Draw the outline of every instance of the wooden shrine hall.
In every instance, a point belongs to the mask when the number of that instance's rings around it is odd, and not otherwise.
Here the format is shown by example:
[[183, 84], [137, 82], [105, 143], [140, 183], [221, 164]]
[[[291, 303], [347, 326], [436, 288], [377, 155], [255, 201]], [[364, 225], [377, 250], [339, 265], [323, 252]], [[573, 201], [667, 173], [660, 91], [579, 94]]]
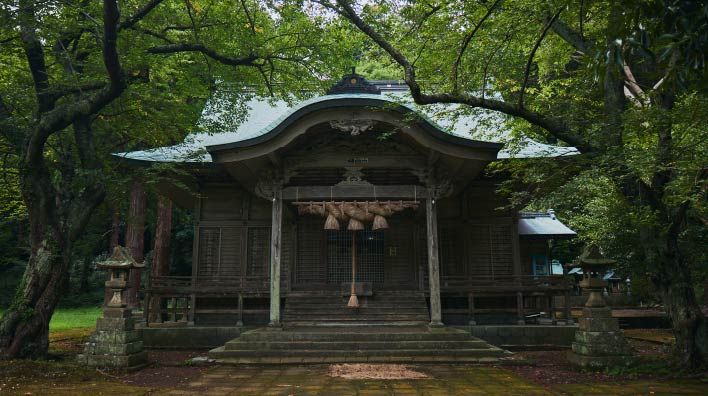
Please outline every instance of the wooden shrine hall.
[[[147, 313], [150, 303], [143, 302], [150, 327], [161, 322], [182, 322], [187, 326], [337, 326], [350, 325], [441, 326], [445, 324], [524, 323], [526, 316], [544, 311], [552, 321], [568, 317], [568, 306], [556, 306], [555, 301], [568, 301], [570, 283], [550, 269], [549, 239], [575, 236], [553, 213], [520, 213], [495, 191], [500, 181], [484, 174], [486, 165], [512, 157], [558, 157], [575, 153], [573, 148], [552, 146], [533, 141], [517, 152], [504, 151], [504, 143], [472, 139], [473, 132], [485, 128], [471, 114], [453, 120], [406, 102], [408, 92], [396, 82], [370, 82], [352, 72], [324, 94], [295, 104], [255, 98], [245, 99], [248, 112], [242, 122], [219, 133], [198, 133], [176, 146], [116, 154], [126, 164], [141, 166], [170, 161], [193, 176], [175, 176], [181, 183], [160, 183], [160, 191], [180, 206], [193, 209], [194, 239], [191, 276], [153, 276], [143, 290], [145, 300], [158, 298], [165, 302], [157, 313]], [[214, 119], [231, 111], [227, 102], [208, 102], [203, 117]]]

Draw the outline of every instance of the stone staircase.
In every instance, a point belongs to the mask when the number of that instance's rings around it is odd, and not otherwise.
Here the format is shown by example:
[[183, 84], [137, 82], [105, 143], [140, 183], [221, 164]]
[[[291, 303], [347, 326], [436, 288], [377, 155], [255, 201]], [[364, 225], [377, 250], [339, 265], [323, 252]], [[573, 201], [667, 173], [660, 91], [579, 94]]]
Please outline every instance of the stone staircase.
[[311, 363], [374, 362], [387, 363], [457, 362], [472, 363], [494, 363], [503, 355], [504, 351], [472, 336], [466, 331], [446, 327], [429, 329], [423, 326], [373, 326], [337, 327], [328, 326], [308, 327], [287, 327], [281, 330], [264, 328], [243, 332], [240, 337], [228, 342], [223, 346], [210, 351], [209, 356], [222, 364], [288, 364]]
[[348, 296], [344, 297], [339, 293], [322, 291], [324, 292], [313, 292], [291, 293], [285, 298], [282, 322], [287, 326], [368, 326], [375, 325], [398, 326], [421, 326], [429, 323], [429, 314], [425, 298], [422, 292], [402, 291], [387, 291], [377, 292], [372, 296], [359, 297], [360, 308], [354, 309], [347, 307]]

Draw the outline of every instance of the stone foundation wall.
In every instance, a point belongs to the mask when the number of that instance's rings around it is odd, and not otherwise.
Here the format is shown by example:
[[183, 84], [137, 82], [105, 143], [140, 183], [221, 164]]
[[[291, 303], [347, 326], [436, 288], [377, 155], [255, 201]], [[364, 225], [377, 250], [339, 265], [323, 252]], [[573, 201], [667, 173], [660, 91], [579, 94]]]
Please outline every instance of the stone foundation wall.
[[176, 327], [154, 328], [143, 328], [139, 330], [142, 332], [143, 344], [145, 348], [163, 349], [208, 349], [218, 347], [235, 338], [240, 335], [240, 328], [233, 326], [227, 327]]
[[[604, 297], [608, 305], [612, 307], [638, 306], [638, 302], [635, 296], [623, 294], [610, 294]], [[580, 307], [584, 306], [588, 298], [588, 294], [578, 296], [573, 294], [570, 298], [570, 303], [572, 307]], [[564, 300], [563, 296], [554, 296], [554, 307], [564, 307]]]
[[467, 327], [472, 335], [485, 341], [493, 345], [503, 347], [541, 347], [570, 348], [573, 341], [577, 326], [554, 326], [532, 325], [478, 325]]

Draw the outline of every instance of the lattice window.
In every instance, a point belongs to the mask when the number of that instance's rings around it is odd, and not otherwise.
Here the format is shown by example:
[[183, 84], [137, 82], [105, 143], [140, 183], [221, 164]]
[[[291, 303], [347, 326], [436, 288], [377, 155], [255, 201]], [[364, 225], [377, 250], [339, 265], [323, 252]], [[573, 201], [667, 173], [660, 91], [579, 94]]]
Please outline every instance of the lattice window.
[[491, 263], [491, 258], [492, 254], [490, 240], [490, 230], [489, 225], [479, 224], [474, 224], [469, 226], [469, 240], [468, 247], [471, 275], [472, 277], [479, 276], [494, 276], [494, 272]]
[[218, 274], [220, 257], [219, 256], [220, 234], [220, 229], [216, 227], [203, 227], [199, 229], [199, 257], [197, 270], [198, 276], [210, 276]]
[[491, 266], [495, 276], [511, 276], [513, 273], [513, 256], [511, 226], [504, 224], [495, 224], [490, 227], [491, 255]]
[[242, 227], [221, 227], [220, 268], [219, 274], [228, 277], [237, 277], [241, 275], [242, 271], [242, 267], [243, 255], [242, 251], [243, 247], [243, 236], [246, 229]]
[[297, 234], [297, 259], [295, 275], [295, 282], [299, 284], [318, 283], [325, 283], [326, 280], [325, 275], [326, 270], [323, 258], [322, 245], [323, 236], [322, 223], [320, 219], [302, 218], [298, 221]]
[[357, 232], [357, 263], [358, 267], [357, 276], [357, 281], [371, 282], [377, 284], [384, 283], [384, 231], [374, 231], [368, 229]]
[[[367, 230], [357, 231], [356, 245], [357, 251], [357, 281], [371, 282], [379, 284], [384, 282], [384, 232]], [[345, 230], [326, 230], [327, 262], [327, 283], [335, 284], [351, 282], [352, 260], [351, 250], [352, 240], [352, 232]]]
[[270, 228], [262, 227], [254, 227], [248, 229], [248, 236], [247, 269], [246, 274], [249, 276], [265, 276], [269, 274], [270, 251]]
[[439, 239], [440, 249], [441, 276], [448, 278], [461, 278], [466, 276], [467, 272], [466, 262], [464, 260], [464, 230], [460, 227], [447, 226], [440, 229], [440, 241]]

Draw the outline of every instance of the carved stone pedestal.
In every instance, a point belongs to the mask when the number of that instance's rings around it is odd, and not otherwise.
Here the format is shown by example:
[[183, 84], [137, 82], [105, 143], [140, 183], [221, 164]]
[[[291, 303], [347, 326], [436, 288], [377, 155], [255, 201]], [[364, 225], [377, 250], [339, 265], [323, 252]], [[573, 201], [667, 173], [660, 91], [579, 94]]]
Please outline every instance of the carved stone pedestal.
[[85, 345], [84, 353], [77, 356], [79, 362], [92, 366], [132, 370], [139, 369], [147, 364], [147, 354], [143, 349], [143, 344], [138, 330], [135, 329], [135, 325], [131, 310], [127, 308], [116, 308], [106, 307], [102, 317], [97, 320], [96, 330]]
[[619, 328], [618, 320], [610, 315], [612, 310], [608, 307], [592, 308], [586, 306], [583, 310], [583, 316], [579, 319], [578, 328], [575, 334], [575, 340], [572, 344], [572, 350], [568, 355], [568, 359], [573, 363], [582, 367], [602, 367], [626, 364], [631, 360], [631, 349], [621, 332]]

